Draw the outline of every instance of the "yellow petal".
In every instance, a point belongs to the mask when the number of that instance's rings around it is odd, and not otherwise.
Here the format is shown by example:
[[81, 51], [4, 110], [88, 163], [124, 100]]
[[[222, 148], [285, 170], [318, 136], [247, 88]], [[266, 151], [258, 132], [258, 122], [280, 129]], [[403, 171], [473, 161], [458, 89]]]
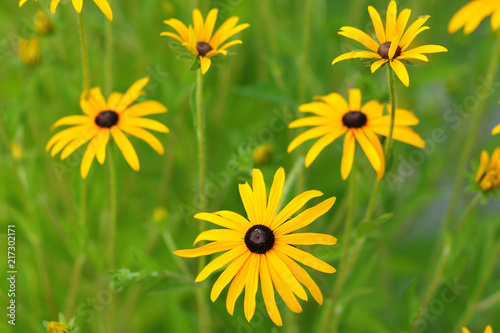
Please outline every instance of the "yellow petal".
[[[231, 229], [244, 233], [249, 229], [245, 227], [238, 223], [228, 219], [222, 216], [220, 216], [215, 213], [197, 213], [194, 217], [194, 218], [212, 223], [221, 226], [225, 228]], [[219, 215], [222, 212], [218, 212]]]
[[146, 85], [149, 81], [149, 77], [145, 77], [135, 82], [127, 91], [123, 96], [118, 104], [115, 110], [119, 113], [123, 111], [132, 103], [139, 97], [144, 94], [142, 90]]
[[118, 127], [125, 132], [138, 138], [144, 141], [150, 145], [153, 149], [161, 155], [165, 154], [164, 153], [164, 149], [163, 146], [159, 140], [153, 135], [147, 131], [139, 127], [128, 125], [127, 125], [122, 124]]
[[92, 163], [95, 156], [95, 146], [91, 144], [89, 144], [86, 149], [84, 155], [82, 159], [80, 170], [81, 176], [84, 180], [86, 178], [90, 169]]
[[253, 169], [253, 205], [255, 216], [255, 220], [251, 222], [253, 222], [256, 224], [265, 224], [264, 215], [267, 207], [267, 199], [266, 188], [262, 172], [258, 169]]
[[169, 129], [163, 124], [155, 120], [146, 118], [138, 118], [124, 117], [119, 120], [118, 126], [125, 125], [126, 125], [144, 128], [164, 133], [169, 133]]
[[253, 199], [253, 193], [251, 188], [249, 184], [245, 183], [246, 184], [239, 184], [239, 191], [245, 210], [247, 214], [248, 218], [252, 224], [258, 224], [255, 209]]
[[411, 25], [410, 26], [401, 38], [400, 44], [402, 51], [405, 51], [406, 49], [417, 35], [422, 31], [421, 28], [423, 24], [427, 21], [430, 16], [426, 15], [427, 16], [420, 17]]
[[500, 124], [496, 126], [495, 126], [492, 131], [492, 133], [491, 131], [492, 135], [496, 135], [496, 134], [500, 133]]
[[343, 180], [347, 179], [351, 170], [354, 158], [355, 150], [355, 140], [353, 132], [350, 130], [348, 130], [344, 139], [343, 152], [341, 163], [341, 175]]
[[249, 27], [250, 25], [245, 23], [237, 26], [232, 29], [228, 29], [221, 32], [218, 40], [217, 40], [216, 48], [218, 48], [218, 44], [217, 46], [218, 43], [219, 45], [223, 43], [228, 39], [239, 32]]
[[319, 191], [314, 190], [310, 190], [302, 193], [297, 196], [288, 204], [284, 207], [281, 211], [274, 219], [269, 229], [274, 230], [284, 223], [289, 218], [303, 207], [307, 202], [313, 198], [323, 195], [323, 193]]
[[314, 117], [308, 117], [300, 118], [290, 123], [288, 127], [290, 128], [294, 128], [308, 126], [312, 126], [325, 125], [329, 122], [328, 118], [324, 117], [316, 116]]
[[297, 216], [286, 222], [282, 224], [277, 228], [274, 231], [275, 236], [278, 237], [292, 232], [305, 227], [313, 222], [318, 218], [323, 215], [332, 207], [337, 198], [333, 197], [323, 201], [323, 202], [306, 210]]
[[229, 42], [225, 44], [217, 50], [221, 51], [224, 50], [225, 50], [230, 47], [234, 45], [240, 44], [244, 43], [240, 40], [236, 40]]
[[409, 18], [411, 14], [411, 10], [409, 9], [404, 9], [399, 15], [396, 24], [396, 35], [399, 36], [403, 36], [404, 31], [407, 25]]
[[393, 59], [390, 63], [391, 68], [392, 68], [397, 76], [403, 84], [407, 87], [409, 86], [409, 76], [407, 71], [406, 68], [402, 62], [396, 59]]
[[281, 199], [283, 189], [285, 180], [285, 174], [284, 170], [281, 166], [275, 174], [269, 196], [268, 204], [266, 209], [263, 224], [269, 226], [271, 225], [272, 221], [275, 216], [279, 206]]
[[379, 14], [375, 9], [374, 7], [370, 6], [368, 8], [369, 14], [373, 23], [375, 31], [376, 34], [380, 44], [382, 44], [386, 42], [386, 38], [384, 28]]
[[268, 265], [270, 274], [274, 285], [279, 294], [285, 303], [293, 312], [300, 313], [302, 309], [295, 296], [289, 285], [282, 280], [281, 273], [274, 267], [272, 263], [268, 261]]
[[361, 91], [358, 89], [349, 89], [349, 103], [350, 111], [359, 111], [361, 108]]
[[100, 9], [110, 22], [111, 21], [113, 20], [113, 16], [111, 8], [109, 4], [106, 0], [94, 0], [95, 3]]
[[399, 45], [400, 38], [401, 37], [397, 36], [391, 41], [391, 45], [388, 54], [389, 60], [392, 60], [394, 57], [396, 52]]
[[311, 147], [306, 156], [305, 163], [305, 167], [309, 167], [311, 164], [325, 147], [332, 143], [335, 140], [345, 133], [347, 130], [344, 126], [336, 128], [330, 133], [321, 138]]
[[[341, 114], [342, 115], [347, 112], [349, 111], [349, 106], [347, 102], [340, 94], [336, 93], [331, 93], [331, 94], [324, 96], [318, 96], [314, 98], [316, 99], [320, 99], [324, 101], [326, 103], [335, 111]], [[327, 115], [331, 115], [331, 110]]]
[[297, 280], [286, 264], [282, 261], [278, 255], [277, 255], [275, 250], [271, 249], [266, 254], [270, 265], [274, 267], [279, 273], [280, 271], [280, 276], [282, 280], [285, 284], [289, 286], [293, 293], [303, 300], [307, 301], [307, 294], [302, 286]]
[[211, 45], [215, 45], [216, 47], [215, 46], [216, 50], [220, 44], [219, 43], [220, 35], [227, 30], [231, 30], [235, 27], [239, 20], [239, 18], [235, 16], [234, 16], [225, 21], [217, 30], [213, 35], [209, 43]]
[[362, 130], [358, 129], [354, 131], [354, 133], [356, 138], [365, 154], [368, 158], [371, 164], [376, 171], [379, 172], [382, 166], [384, 156], [379, 156], [377, 151], [370, 141], [367, 138]]
[[489, 325], [488, 325], [485, 330], [484, 333], [493, 333], [492, 327]]
[[463, 327], [462, 328], [462, 333], [470, 333], [470, 332], [467, 328]]
[[138, 171], [140, 167], [139, 160], [135, 150], [129, 140], [126, 136], [116, 125], [111, 128], [111, 133], [115, 142], [122, 153], [125, 159], [130, 166], [133, 170]]
[[20, 7], [26, 2], [28, 1], [26, 0], [20, 0], [19, 4], [19, 8]]
[[60, 119], [52, 125], [51, 130], [59, 126], [66, 125], [78, 125], [86, 123], [90, 123], [89, 124], [93, 123], [93, 119], [91, 117], [80, 115], [73, 115], [71, 116], [67, 116]]
[[384, 64], [389, 60], [386, 59], [381, 59], [372, 63], [371, 68], [371, 72], [373, 73], [377, 70]]
[[269, 270], [267, 256], [263, 255], [261, 259], [260, 275], [261, 283], [262, 294], [267, 311], [270, 317], [275, 324], [282, 327], [282, 321], [275, 299], [274, 290]]
[[336, 238], [330, 235], [317, 233], [298, 233], [294, 234], [287, 234], [276, 237], [276, 241], [294, 245], [314, 245], [319, 244], [328, 245], [332, 245], [336, 244], [337, 240]]
[[249, 270], [248, 265], [243, 265], [239, 271], [236, 275], [230, 287], [227, 295], [226, 304], [226, 308], [229, 314], [233, 315], [234, 311], [234, 307], [237, 299], [243, 290], [245, 286], [246, 282], [246, 278]]
[[[425, 148], [425, 142], [415, 131], [408, 127], [402, 126], [395, 126], [393, 132], [393, 139], [396, 140], [407, 143], [420, 148]], [[389, 126], [371, 126], [370, 129], [379, 135], [388, 136], [389, 132]]]
[[332, 65], [337, 64], [335, 63], [348, 59], [361, 58], [365, 58], [371, 59], [376, 58], [374, 59], [379, 59], [382, 57], [377, 53], [376, 53], [369, 51], [353, 51], [355, 52], [351, 52], [345, 53], [339, 56], [332, 61]]
[[244, 303], [244, 309], [245, 317], [249, 323], [255, 313], [256, 303], [256, 295], [258, 288], [258, 281], [261, 255], [256, 254], [252, 254], [249, 261], [248, 266], [249, 271], [248, 272], [246, 281]]
[[104, 129], [99, 132], [99, 134], [93, 139], [96, 140], [97, 145], [96, 150], [96, 157], [98, 161], [101, 165], [104, 163], [105, 159], [106, 150], [107, 144], [109, 140], [110, 135], [110, 131], [108, 129]]
[[165, 19], [164, 23], [170, 26], [178, 33], [182, 40], [187, 41], [189, 40], [189, 36], [188, 29], [184, 23], [177, 19], [173, 18], [172, 19], [166, 20]]
[[333, 115], [338, 112], [337, 107], [336, 105], [327, 103], [319, 102], [310, 102], [312, 103], [308, 103], [300, 105], [298, 109], [302, 112], [309, 112], [314, 113], [320, 116], [327, 117], [329, 117]]
[[52, 0], [51, 2], [50, 9], [53, 14], [57, 13], [56, 12], [56, 9], [60, 1], [61, 0]]
[[210, 10], [209, 14], [207, 16], [205, 24], [204, 41], [208, 43], [210, 40], [213, 32], [217, 17], [218, 11], [215, 7], [214, 9]]
[[[91, 139], [95, 137], [99, 130], [94, 126], [93, 128], [90, 128], [82, 132], [81, 136], [74, 139], [71, 143], [67, 145], [61, 153], [61, 159], [63, 160], [65, 159], [77, 149]], [[52, 154], [56, 154], [55, 149], [52, 152]]]
[[383, 114], [384, 105], [375, 100], [371, 100], [363, 105], [361, 109], [361, 111], [367, 115], [368, 119], [367, 125], [369, 125], [374, 118], [381, 117]]
[[242, 268], [242, 267], [248, 263], [247, 261], [251, 254], [251, 252], [247, 251], [237, 258], [232, 262], [230, 264], [223, 272], [219, 277], [216, 282], [215, 282], [211, 291], [211, 299], [213, 303], [219, 296], [222, 291]]
[[[107, 104], [109, 109], [114, 110], [115, 110], [117, 106], [123, 95], [122, 94], [117, 92], [112, 92], [108, 98], [108, 100]], [[140, 102], [139, 104], [141, 104]]]
[[444, 47], [439, 45], [425, 45], [403, 52], [402, 55], [410, 55], [426, 53], [432, 53], [445, 52], [449, 51]]
[[273, 249], [282, 253], [299, 262], [316, 270], [326, 273], [333, 273], [337, 270], [330, 265], [323, 261], [304, 251], [298, 249], [289, 245], [283, 244], [275, 244]]
[[219, 241], [207, 244], [198, 248], [183, 250], [179, 250], [172, 252], [178, 256], [190, 258], [208, 255], [225, 251], [233, 249], [240, 245], [241, 245], [241, 241], [236, 242], [224, 241]]
[[293, 140], [288, 147], [288, 151], [289, 153], [295, 149], [298, 146], [306, 141], [328, 134], [331, 130], [331, 126], [319, 126], [308, 130], [303, 133], [302, 133]]
[[198, 9], [194, 9], [193, 12], [193, 21], [194, 29], [196, 33], [197, 37], [197, 42], [205, 41], [204, 40], [204, 23], [203, 18], [201, 13]]
[[379, 45], [377, 43], [374, 39], [364, 32], [359, 29], [353, 27], [345, 26], [340, 29], [339, 33], [338, 34], [354, 40], [357, 41], [365, 46], [371, 50], [375, 52], [378, 52]]
[[211, 65], [211, 59], [207, 57], [203, 56], [200, 56], [201, 71], [203, 75], [204, 74], [207, 72]]
[[240, 215], [231, 211], [218, 211], [213, 214], [221, 215], [220, 216], [222, 217], [229, 220], [234, 223], [239, 224], [240, 228], [239, 230], [248, 230], [252, 225], [247, 219]]
[[164, 32], [160, 33], [160, 36], [167, 36], [173, 38], [182, 43], [183, 43], [183, 41], [181, 37], [171, 32]]
[[212, 241], [223, 241], [221, 240], [234, 241], [243, 240], [245, 235], [241, 232], [229, 229], [213, 229], [202, 232], [198, 235], [193, 244], [194, 247], [198, 242], [205, 240]]
[[72, 0], [73, 5], [75, 9], [78, 13], [81, 13], [83, 2], [83, 0]]
[[233, 261], [235, 259], [242, 255], [243, 253], [248, 252], [246, 245], [242, 242], [240, 242], [240, 245], [221, 255], [212, 261], [207, 265], [204, 268], [198, 275], [195, 282], [200, 282], [204, 280], [211, 274], [218, 269]]
[[397, 12], [397, 8], [396, 1], [392, 0], [389, 4], [386, 15], [386, 40], [388, 41], [392, 41], [396, 36], [396, 26]]

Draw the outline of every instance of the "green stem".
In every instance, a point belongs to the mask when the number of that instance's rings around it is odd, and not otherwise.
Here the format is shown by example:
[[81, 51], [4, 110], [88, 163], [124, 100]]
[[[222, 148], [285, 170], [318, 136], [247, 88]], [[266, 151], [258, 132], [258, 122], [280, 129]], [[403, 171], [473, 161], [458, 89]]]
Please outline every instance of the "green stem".
[[480, 277], [479, 282], [473, 294], [469, 299], [467, 303], [467, 307], [463, 314], [457, 322], [455, 328], [452, 332], [459, 332], [462, 327], [468, 324], [470, 320], [476, 312], [480, 299], [485, 290], [493, 272], [498, 262], [500, 254], [500, 239], [498, 239], [495, 246], [495, 250], [493, 254], [483, 270]]
[[[464, 142], [462, 152], [459, 160], [457, 169], [452, 188], [450, 199], [444, 221], [444, 226], [446, 230], [451, 230], [453, 220], [454, 221], [459, 200], [463, 191], [464, 175], [466, 172], [471, 154], [479, 132], [483, 113], [487, 98], [480, 98], [475, 110], [471, 110], [472, 115], [469, 130], [465, 132], [467, 135]], [[493, 53], [490, 58], [490, 62], [486, 73], [486, 77], [483, 83], [484, 88], [489, 94], [491, 91], [493, 80], [497, 72], [500, 56], [500, 33], [497, 33]]]
[[[110, 144], [108, 161], [109, 169], [109, 195], [110, 205], [109, 228], [109, 242], [108, 246], [109, 256], [109, 269], [113, 269], [115, 266], [115, 247], [116, 229], [117, 207], [116, 175], [115, 162], [114, 151], [113, 144]], [[108, 321], [108, 332], [114, 332], [115, 301], [114, 296], [112, 296], [109, 306]]]
[[[205, 122], [203, 104], [203, 75], [200, 68], [197, 72], [196, 110], [196, 127], [198, 146], [199, 179], [199, 212], [205, 212], [207, 203], [205, 190], [206, 184], [206, 159], [205, 136]], [[206, 297], [206, 288], [197, 289], [197, 297], [199, 320], [199, 332], [204, 333], [209, 331], [209, 319], [207, 302]], [[198, 272], [202, 270], [206, 264], [206, 257], [203, 256], [199, 258]], [[205, 221], [199, 221], [200, 233], [206, 230]]]
[[462, 215], [454, 231], [455, 235], [459, 233], [465, 222], [468, 218], [471, 213], [478, 203], [482, 196], [482, 192], [478, 192], [470, 202], [469, 204]]
[[82, 13], [79, 13], [78, 16], [79, 29], [81, 45], [82, 68], [83, 84], [83, 90], [86, 94], [88, 91], [90, 86], [89, 75], [89, 67], [88, 54], [86, 38], [84, 26], [83, 15]]
[[394, 125], [395, 121], [396, 105], [396, 98], [394, 86], [394, 75], [391, 67], [387, 64], [388, 74], [388, 82], [390, 94], [391, 104], [391, 111], [390, 116], [391, 114], [390, 123], [389, 134], [387, 137], [384, 149], [386, 164], [390, 157], [391, 149], [393, 138]]

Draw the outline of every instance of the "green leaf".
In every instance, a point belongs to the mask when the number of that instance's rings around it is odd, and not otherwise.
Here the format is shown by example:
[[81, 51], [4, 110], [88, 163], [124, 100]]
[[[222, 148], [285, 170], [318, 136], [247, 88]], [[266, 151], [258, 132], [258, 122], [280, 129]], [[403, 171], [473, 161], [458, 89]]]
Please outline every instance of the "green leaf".
[[189, 70], [191, 71], [195, 71], [199, 69], [201, 66], [201, 64], [199, 58], [197, 57], [194, 62], [191, 66]]
[[393, 217], [394, 213], [387, 213], [373, 220], [365, 222], [360, 223], [356, 228], [356, 233], [359, 239], [367, 236], [379, 226], [386, 222]]

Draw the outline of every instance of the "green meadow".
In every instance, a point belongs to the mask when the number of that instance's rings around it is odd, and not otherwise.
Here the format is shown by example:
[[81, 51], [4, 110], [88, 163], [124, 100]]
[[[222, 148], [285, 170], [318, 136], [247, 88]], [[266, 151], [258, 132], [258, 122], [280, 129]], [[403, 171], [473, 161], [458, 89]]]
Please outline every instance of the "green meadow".
[[[447, 32], [448, 22], [467, 1], [398, 0], [398, 13], [406, 7], [412, 10], [409, 24], [422, 15], [429, 15], [428, 29], [417, 36], [411, 47], [432, 44], [445, 46], [449, 52], [429, 54], [429, 62], [408, 63], [409, 88], [396, 78], [394, 84], [397, 107], [412, 111], [420, 121], [413, 128], [427, 144], [423, 150], [394, 139], [371, 219], [364, 219], [378, 177], [358, 142], [350, 178], [341, 180], [343, 136], [327, 146], [307, 169], [303, 160], [315, 140], [308, 141], [289, 154], [286, 147], [303, 129], [288, 129], [288, 124], [302, 115], [298, 106], [335, 91], [347, 99], [349, 89], [360, 88], [363, 104], [374, 99], [384, 104], [391, 103], [386, 66], [372, 74], [367, 59], [346, 60], [332, 66], [332, 60], [343, 53], [366, 49], [359, 43], [336, 33], [344, 26], [356, 27], [373, 36], [374, 28], [367, 9], [371, 5], [385, 18], [388, 0], [325, 1], [235, 0], [109, 1], [114, 15], [110, 23], [93, 1], [84, 1], [82, 13], [88, 51], [90, 87], [100, 87], [106, 99], [112, 92], [124, 92], [140, 78], [151, 78], [137, 102], [159, 101], [169, 112], [147, 116], [169, 127], [170, 133], [152, 132], [164, 146], [164, 155], [157, 154], [146, 142], [128, 135], [140, 161], [140, 171], [133, 171], [111, 138], [103, 165], [94, 160], [84, 181], [79, 172], [87, 143], [63, 160], [45, 151], [46, 143], [63, 128], [50, 129], [57, 120], [68, 115], [82, 115], [82, 56], [77, 12], [69, 0], [59, 2], [56, 14], [50, 13], [50, 0], [27, 1], [20, 9], [16, 0], [1, 2], [0, 14], [0, 332], [24, 333], [47, 332], [44, 323], [74, 320], [70, 332], [92, 333], [291, 332], [393, 333], [440, 332], [460, 333], [463, 326], [482, 333], [487, 325], [500, 333], [500, 204], [494, 190], [482, 194], [475, 180], [483, 149], [490, 155], [500, 144], [500, 135], [492, 136], [491, 131], [500, 121], [500, 76], [490, 64], [500, 58], [498, 31], [493, 33], [489, 16], [470, 34]], [[276, 326], [268, 316], [259, 285], [255, 314], [249, 323], [244, 314], [244, 291], [237, 300], [233, 317], [226, 311], [227, 286], [215, 302], [210, 301], [210, 290], [224, 269], [219, 269], [201, 283], [193, 282], [201, 269], [198, 258], [183, 258], [171, 252], [207, 244], [192, 244], [200, 232], [200, 193], [197, 134], [197, 73], [192, 59], [180, 58], [174, 39], [159, 35], [163, 31], [176, 32], [162, 21], [174, 18], [191, 25], [193, 8], [199, 8], [205, 18], [211, 7], [219, 10], [216, 28], [233, 15], [251, 26], [230, 38], [244, 41], [217, 58], [203, 78], [203, 101], [206, 141], [206, 213], [227, 210], [246, 216], [237, 184], [252, 183], [252, 169], [261, 169], [269, 193], [275, 172], [282, 166], [287, 174], [281, 208], [306, 189], [322, 191], [323, 196], [311, 200], [304, 208], [309, 208], [332, 196], [337, 198], [333, 207], [299, 232], [323, 233], [338, 238], [335, 245], [297, 245], [337, 269], [336, 273], [326, 274], [303, 265], [323, 293], [323, 305], [319, 305], [307, 290], [308, 302], [298, 299], [303, 311], [294, 314], [275, 291], [283, 326]], [[25, 64], [18, 55], [21, 39], [39, 36], [40, 58], [36, 64]], [[33, 22], [38, 9], [44, 10], [53, 28], [50, 34], [40, 34]], [[15, 326], [9, 323], [10, 300], [15, 299]], [[15, 249], [11, 251], [9, 230], [15, 230]], [[9, 278], [15, 274], [14, 296]], [[199, 310], [200, 302], [206, 307], [204, 317]], [[207, 230], [220, 227], [206, 222]], [[116, 212], [116, 229], [110, 224]], [[205, 264], [219, 255], [206, 257]]]

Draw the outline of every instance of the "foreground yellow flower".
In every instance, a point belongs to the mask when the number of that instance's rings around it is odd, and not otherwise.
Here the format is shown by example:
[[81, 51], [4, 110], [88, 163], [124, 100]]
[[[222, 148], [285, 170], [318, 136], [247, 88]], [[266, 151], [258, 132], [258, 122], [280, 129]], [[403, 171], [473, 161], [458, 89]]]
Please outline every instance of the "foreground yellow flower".
[[496, 148], [492, 154], [491, 159], [486, 151], [482, 151], [480, 161], [480, 165], [478, 171], [476, 175], [476, 182], [484, 192], [495, 190], [500, 184], [500, 148]]
[[428, 53], [447, 52], [447, 49], [439, 45], [428, 45], [420, 46], [410, 50], [408, 48], [418, 34], [430, 28], [423, 25], [430, 16], [426, 16], [420, 17], [405, 31], [411, 12], [411, 9], [404, 9], [397, 17], [397, 6], [394, 0], [389, 3], [387, 11], [385, 30], [379, 13], [371, 6], [368, 7], [369, 14], [373, 23], [379, 44], [370, 36], [364, 32], [354, 27], [345, 26], [340, 29], [339, 34], [357, 41], [372, 51], [363, 51], [349, 52], [341, 55], [332, 61], [332, 65], [343, 60], [356, 58], [379, 59], [371, 64], [371, 72], [373, 73], [380, 67], [388, 62], [398, 77], [405, 86], [409, 86], [409, 76], [406, 68], [402, 60], [419, 60], [427, 62], [429, 60], [423, 53]]
[[[110, 6], [108, 2], [105, 0], [93, 0], [96, 5], [98, 6], [108, 19], [108, 20], [112, 21], [113, 17], [112, 11]], [[83, 4], [83, 0], [72, 0], [73, 5], [75, 9], [78, 13], [81, 13], [82, 8]], [[51, 3], [50, 8], [52, 13], [55, 14], [56, 10], [57, 7], [60, 1], [61, 0], [52, 0]], [[20, 0], [19, 5], [20, 8], [25, 2], [26, 4], [27, 0], [26, 0]]]
[[[340, 95], [336, 93], [317, 97], [320, 101], [304, 104], [299, 107], [300, 112], [312, 112], [315, 116], [301, 118], [289, 124], [290, 129], [305, 126], [315, 126], [295, 138], [288, 147], [288, 152], [292, 151], [299, 145], [308, 140], [321, 137], [311, 148], [306, 156], [305, 162], [306, 168], [312, 163], [323, 149], [345, 133], [343, 152], [341, 166], [341, 175], [344, 180], [348, 177], [354, 160], [356, 140], [358, 141], [373, 167], [377, 171], [378, 179], [382, 178], [385, 168], [385, 158], [381, 143], [376, 134], [388, 136], [390, 128], [390, 115], [383, 115], [384, 105], [373, 99], [362, 106], [360, 89], [349, 89], [349, 103]], [[408, 127], [419, 123], [418, 118], [409, 111], [396, 108], [395, 123], [392, 138], [421, 148], [425, 148], [425, 143], [418, 134]], [[386, 105], [390, 113], [390, 105]]]
[[62, 323], [52, 321], [48, 323], [47, 328], [48, 332], [53, 333], [68, 333], [69, 331], [69, 329], [67, 325]]
[[[493, 333], [492, 327], [489, 325], [488, 325], [485, 330], [484, 333]], [[463, 327], [462, 328], [462, 333], [471, 333], [467, 328]]]
[[60, 159], [65, 159], [86, 142], [90, 141], [84, 153], [81, 165], [81, 177], [85, 179], [95, 156], [101, 165], [105, 162], [106, 147], [111, 135], [128, 163], [134, 170], [138, 171], [140, 166], [137, 154], [130, 141], [123, 132], [127, 133], [145, 141], [156, 151], [160, 154], [164, 154], [164, 149], [159, 140], [145, 129], [168, 133], [168, 128], [160, 122], [142, 117], [148, 115], [165, 113], [168, 109], [160, 103], [155, 101], [147, 101], [131, 105], [137, 98], [143, 94], [142, 89], [148, 82], [150, 78], [142, 78], [132, 85], [125, 94], [113, 92], [106, 102], [99, 87], [91, 89], [87, 99], [81, 98], [80, 105], [85, 115], [76, 115], [64, 117], [57, 121], [52, 128], [64, 125], [77, 125], [55, 134], [46, 145], [46, 152], [51, 149], [51, 157], [62, 151]]
[[492, 14], [491, 23], [492, 28], [495, 32], [500, 26], [500, 2], [495, 0], [474, 0], [462, 7], [452, 18], [448, 26], [449, 33], [453, 33], [464, 27], [464, 34], [469, 34], [477, 28], [484, 18]]
[[237, 44], [242, 44], [242, 40], [236, 40], [223, 44], [228, 39], [237, 33], [249, 27], [248, 23], [237, 25], [239, 17], [231, 17], [223, 23], [215, 33], [213, 33], [218, 13], [218, 9], [211, 9], [204, 22], [201, 12], [197, 9], [193, 9], [193, 26], [189, 24], [189, 28], [183, 23], [176, 19], [165, 20], [164, 23], [172, 27], [177, 33], [167, 32], [162, 32], [160, 36], [168, 36], [182, 43], [183, 46], [196, 57], [199, 57], [202, 73], [205, 74], [210, 67], [213, 57], [220, 55], [227, 55], [226, 49], [231, 46]]
[[268, 201], [266, 197], [266, 188], [261, 170], [253, 169], [253, 190], [248, 183], [239, 185], [239, 191], [247, 214], [247, 218], [230, 211], [220, 211], [213, 213], [198, 213], [195, 218], [213, 223], [227, 229], [214, 229], [203, 232], [196, 239], [194, 244], [204, 240], [215, 241], [195, 249], [174, 251], [175, 254], [184, 257], [195, 257], [227, 251], [208, 264], [197, 276], [196, 282], [203, 281], [216, 270], [229, 264], [214, 284], [211, 293], [211, 300], [215, 301], [226, 286], [233, 280], [229, 289], [226, 302], [227, 311], [233, 316], [235, 302], [245, 288], [244, 306], [245, 318], [250, 321], [255, 311], [256, 303], [255, 299], [260, 279], [262, 293], [268, 314], [275, 324], [281, 326], [282, 320], [275, 299], [274, 286], [285, 303], [291, 310], [297, 313], [303, 311], [295, 296], [307, 301], [307, 295], [301, 283], [306, 286], [315, 300], [321, 305], [323, 300], [321, 291], [310, 276], [296, 261], [324, 273], [334, 273], [336, 269], [308, 253], [298, 249], [295, 245], [310, 245], [317, 244], [334, 245], [337, 239], [330, 235], [314, 233], [291, 233], [308, 225], [328, 211], [333, 205], [336, 198], [332, 197], [292, 218], [309, 200], [322, 195], [320, 191], [307, 191], [297, 196], [277, 214], [285, 179], [284, 169], [280, 168], [275, 175]]

